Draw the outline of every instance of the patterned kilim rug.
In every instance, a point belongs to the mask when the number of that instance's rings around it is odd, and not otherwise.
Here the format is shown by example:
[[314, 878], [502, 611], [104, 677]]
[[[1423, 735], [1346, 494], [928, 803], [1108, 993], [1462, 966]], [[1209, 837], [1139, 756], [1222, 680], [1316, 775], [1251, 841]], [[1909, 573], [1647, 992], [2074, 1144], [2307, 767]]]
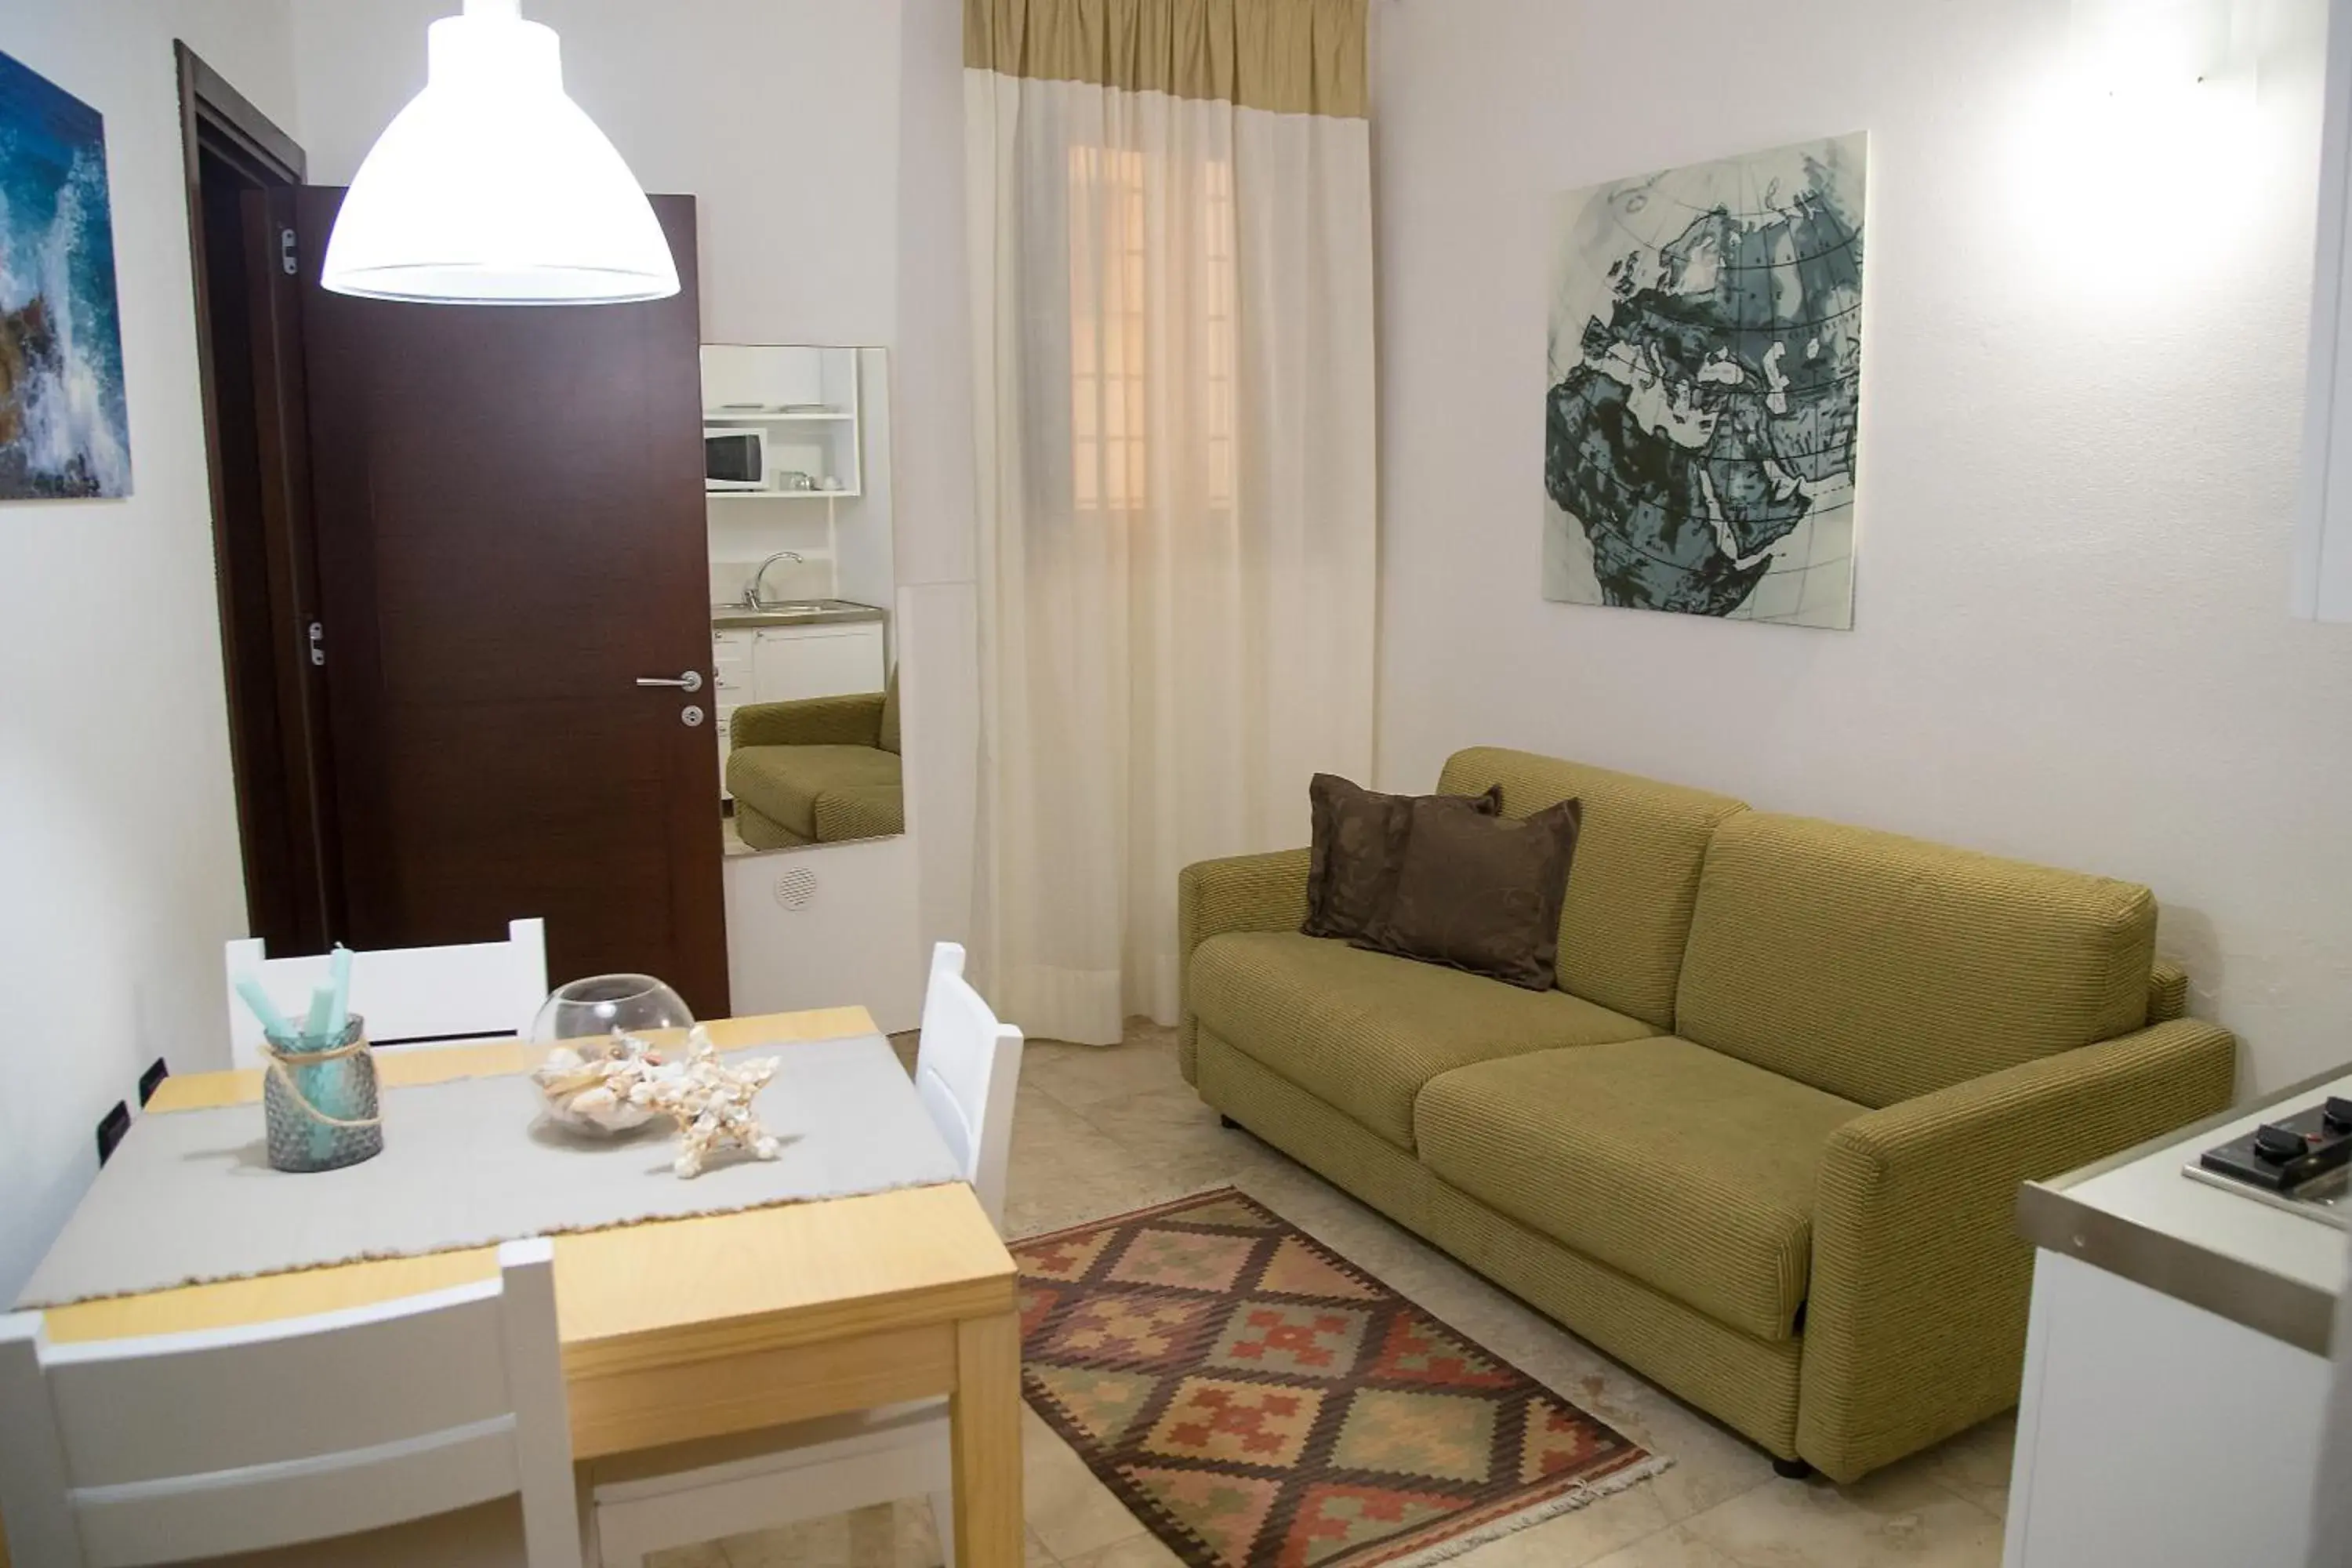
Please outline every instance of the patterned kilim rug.
[[1668, 1465], [1230, 1187], [1013, 1243], [1021, 1271], [1025, 1397], [1137, 1516], [1192, 1568], [1367, 1568], [1433, 1562], [1635, 1483]]

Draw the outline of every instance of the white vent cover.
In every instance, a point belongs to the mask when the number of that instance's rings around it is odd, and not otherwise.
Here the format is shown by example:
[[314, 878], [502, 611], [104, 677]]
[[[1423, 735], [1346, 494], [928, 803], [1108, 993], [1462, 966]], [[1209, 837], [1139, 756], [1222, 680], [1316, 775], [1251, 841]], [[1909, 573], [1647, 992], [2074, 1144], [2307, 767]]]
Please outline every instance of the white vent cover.
[[783, 873], [774, 884], [773, 896], [777, 903], [787, 910], [796, 911], [807, 909], [816, 896], [817, 885], [814, 872], [806, 867], [796, 867]]

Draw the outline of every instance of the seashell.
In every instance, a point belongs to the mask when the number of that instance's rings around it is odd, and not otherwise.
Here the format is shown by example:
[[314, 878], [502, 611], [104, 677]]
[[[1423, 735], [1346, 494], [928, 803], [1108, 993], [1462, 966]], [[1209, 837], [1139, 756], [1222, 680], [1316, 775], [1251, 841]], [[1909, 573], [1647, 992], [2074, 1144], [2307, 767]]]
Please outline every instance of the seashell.
[[566, 1045], [553, 1046], [531, 1076], [541, 1095], [548, 1119], [571, 1129], [601, 1133], [616, 1132], [638, 1127], [665, 1112], [656, 1098], [641, 1089], [660, 1068], [640, 1037], [616, 1032], [592, 1058]]

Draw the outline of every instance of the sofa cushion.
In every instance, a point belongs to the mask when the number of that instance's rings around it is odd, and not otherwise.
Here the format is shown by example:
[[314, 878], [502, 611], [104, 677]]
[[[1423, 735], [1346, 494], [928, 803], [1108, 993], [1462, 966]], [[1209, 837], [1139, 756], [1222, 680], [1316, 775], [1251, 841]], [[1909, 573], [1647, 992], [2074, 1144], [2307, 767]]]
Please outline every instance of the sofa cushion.
[[[1376, 921], [1392, 896], [1409, 839], [1415, 797], [1368, 790], [1339, 775], [1319, 773], [1310, 779], [1309, 796], [1312, 835], [1307, 893], [1307, 912], [1300, 931], [1313, 937], [1360, 938]], [[1494, 790], [1465, 804], [1473, 813], [1491, 817], [1500, 810], [1500, 790]]]
[[812, 840], [785, 828], [762, 814], [748, 801], [737, 797], [733, 816], [739, 837], [749, 848], [770, 849], [798, 847], [809, 844]]
[[1634, 1038], [1654, 1032], [1648, 1026], [1559, 991], [1527, 991], [1466, 973], [1356, 949], [1344, 942], [1288, 932], [1235, 932], [1210, 938], [1193, 952], [1190, 973], [1192, 1007], [1203, 1025], [1242, 1052], [1396, 1144], [1412, 1149], [1413, 1099], [1433, 1077], [1467, 1064], [1521, 1052]]
[[1676, 1032], [1696, 1042], [1874, 1109], [2140, 1027], [2146, 1017], [2158, 907], [2146, 887], [2003, 859], [1900, 837], [1802, 818], [1749, 812], [1724, 823], [1709, 850], [1682, 973]]
[[1816, 1175], [1829, 1135], [1864, 1108], [1676, 1037], [1667, 1037], [1575, 1049], [1536, 1052], [1462, 1068], [1434, 1079], [1421, 1091], [1415, 1119], [1419, 1155], [1444, 1181], [1519, 1223], [1728, 1324], [1768, 1341], [1790, 1338], [1808, 1282]]
[[816, 796], [814, 805], [815, 842], [835, 843], [898, 836], [905, 831], [903, 785], [893, 783], [830, 787]]
[[1440, 795], [1411, 803], [1407, 840], [1391, 895], [1355, 943], [1364, 948], [1445, 965], [1533, 990], [1554, 988], [1559, 915], [1576, 845], [1581, 803], [1572, 798], [1521, 819], [1483, 815]]
[[1665, 1030], [1674, 1026], [1675, 992], [1702, 864], [1716, 826], [1746, 807], [1729, 797], [1523, 752], [1483, 747], [1458, 752], [1446, 764], [1439, 784], [1441, 793], [1473, 795], [1499, 784], [1505, 816], [1520, 818], [1570, 797], [1581, 798], [1582, 816], [1572, 874], [1562, 906], [1558, 949], [1558, 983], [1562, 989]]
[[726, 774], [730, 792], [793, 834], [813, 842], [820, 837], [817, 816], [818, 800], [832, 792], [857, 790], [875, 785], [899, 785], [902, 762], [897, 754], [872, 747], [844, 745], [741, 746], [730, 752]]

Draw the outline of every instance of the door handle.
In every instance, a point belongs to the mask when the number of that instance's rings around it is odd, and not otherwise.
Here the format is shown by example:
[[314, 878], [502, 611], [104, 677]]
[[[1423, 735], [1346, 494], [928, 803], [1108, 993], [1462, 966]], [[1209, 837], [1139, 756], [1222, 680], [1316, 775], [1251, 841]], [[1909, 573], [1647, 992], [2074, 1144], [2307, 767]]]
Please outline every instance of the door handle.
[[689, 668], [677, 678], [636, 678], [635, 686], [642, 688], [672, 688], [692, 692], [700, 690], [705, 683], [701, 671]]

